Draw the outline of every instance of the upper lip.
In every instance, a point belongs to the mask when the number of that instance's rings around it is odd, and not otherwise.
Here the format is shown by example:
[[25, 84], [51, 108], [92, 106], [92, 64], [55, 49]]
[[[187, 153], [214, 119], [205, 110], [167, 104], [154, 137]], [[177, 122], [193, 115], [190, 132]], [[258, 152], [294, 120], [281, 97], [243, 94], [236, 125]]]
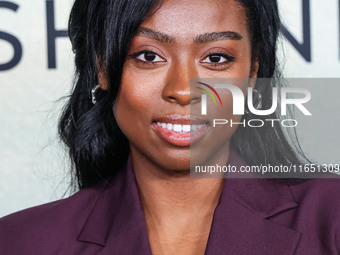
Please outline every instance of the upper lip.
[[170, 114], [172, 115], [168, 115], [161, 117], [157, 118], [154, 120], [155, 122], [166, 123], [178, 124], [187, 125], [197, 125], [208, 124], [208, 120], [203, 119], [188, 115], [182, 116], [184, 115], [174, 114]]

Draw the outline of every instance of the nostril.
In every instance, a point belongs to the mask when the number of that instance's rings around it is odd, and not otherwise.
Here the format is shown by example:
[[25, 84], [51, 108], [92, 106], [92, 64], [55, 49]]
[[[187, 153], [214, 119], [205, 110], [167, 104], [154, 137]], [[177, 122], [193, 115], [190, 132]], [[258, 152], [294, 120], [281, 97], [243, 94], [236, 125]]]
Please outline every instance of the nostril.
[[190, 104], [190, 91], [179, 90], [171, 89], [169, 87], [165, 89], [164, 88], [162, 95], [164, 100], [165, 100], [171, 103], [176, 103], [181, 105], [185, 105]]
[[172, 96], [169, 96], [168, 99], [173, 102], [174, 101], [176, 101], [176, 98]]

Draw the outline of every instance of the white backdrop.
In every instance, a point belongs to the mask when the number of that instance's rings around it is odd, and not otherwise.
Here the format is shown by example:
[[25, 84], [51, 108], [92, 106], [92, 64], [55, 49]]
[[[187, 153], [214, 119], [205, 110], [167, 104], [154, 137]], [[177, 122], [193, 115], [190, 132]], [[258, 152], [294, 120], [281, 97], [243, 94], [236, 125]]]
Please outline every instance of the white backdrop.
[[[46, 6], [54, 6], [55, 23], [54, 30], [50, 28], [50, 36], [55, 31], [67, 29], [67, 18], [73, 1], [69, 0], [14, 0], [6, 1], [19, 7], [15, 11], [3, 6], [5, 1], [0, 1], [0, 67], [9, 62], [22, 46], [22, 55], [18, 64], [5, 71], [0, 71], [0, 213], [0, 217], [15, 211], [61, 198], [68, 188], [68, 160], [62, 146], [58, 143], [56, 125], [62, 104], [55, 101], [68, 93], [71, 86], [73, 70], [73, 57], [69, 41], [66, 37], [59, 37], [55, 40], [56, 44], [56, 65], [53, 69], [53, 63], [50, 52], [50, 63], [48, 59], [48, 38], [47, 19], [51, 26], [52, 15], [46, 11]], [[288, 40], [282, 39], [280, 59], [284, 66], [284, 73], [286, 77], [327, 77], [340, 78], [339, 0], [325, 0], [323, 1], [310, 1], [310, 22], [311, 62], [307, 61]], [[308, 132], [300, 132], [303, 146], [311, 157], [320, 161], [335, 160], [340, 151], [340, 140], [337, 130], [340, 125], [339, 118], [328, 124], [330, 117], [325, 114], [319, 123], [307, 128]], [[302, 1], [309, 2], [305, 0], [280, 0], [280, 8], [285, 26], [299, 44], [303, 43]], [[340, 92], [340, 85], [329, 88], [318, 95], [328, 99], [326, 103], [328, 107], [340, 109], [334, 95]], [[20, 43], [19, 48], [14, 48], [7, 38], [4, 33], [16, 38]], [[330, 141], [327, 150], [319, 145], [321, 141]], [[318, 135], [327, 126], [327, 131], [323, 136]]]

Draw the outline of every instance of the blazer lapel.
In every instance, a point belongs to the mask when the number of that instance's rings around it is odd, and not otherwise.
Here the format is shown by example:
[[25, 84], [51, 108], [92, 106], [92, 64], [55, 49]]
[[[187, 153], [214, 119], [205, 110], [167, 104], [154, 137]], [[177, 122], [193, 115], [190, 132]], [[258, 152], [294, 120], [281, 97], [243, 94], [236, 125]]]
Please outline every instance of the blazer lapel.
[[106, 189], [101, 196], [94, 208], [90, 214], [86, 223], [78, 237], [79, 241], [96, 244], [104, 247], [100, 254], [116, 254], [137, 255], [135, 254], [151, 255], [151, 248], [149, 243], [146, 225], [144, 215], [140, 201], [136, 182], [131, 163], [131, 160], [129, 156], [126, 168], [121, 169], [113, 179], [108, 184]]
[[[286, 184], [281, 184], [274, 180], [266, 179], [239, 179], [225, 178], [224, 184], [219, 203], [215, 210], [213, 221], [206, 250], [206, 255], [228, 254], [247, 255], [270, 255], [274, 254], [287, 255], [293, 255], [296, 248], [300, 237], [300, 233], [285, 226], [276, 223], [269, 218], [291, 209], [297, 207], [289, 188]], [[228, 163], [239, 167], [246, 164], [235, 152], [231, 152]]]

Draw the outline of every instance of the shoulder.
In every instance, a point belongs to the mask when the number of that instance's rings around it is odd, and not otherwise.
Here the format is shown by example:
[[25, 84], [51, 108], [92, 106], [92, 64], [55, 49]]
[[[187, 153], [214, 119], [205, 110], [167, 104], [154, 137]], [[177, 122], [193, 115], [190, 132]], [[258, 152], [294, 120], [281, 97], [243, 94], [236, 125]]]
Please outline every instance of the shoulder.
[[15, 250], [20, 251], [29, 250], [36, 251], [36, 254], [47, 254], [43, 249], [49, 249], [51, 245], [57, 247], [60, 242], [65, 246], [66, 241], [74, 239], [75, 234], [80, 232], [83, 225], [92, 209], [95, 205], [98, 198], [105, 188], [104, 183], [91, 188], [84, 189], [68, 198], [23, 210], [4, 217], [0, 219], [0, 250], [9, 252], [8, 254], [19, 254], [14, 252]]
[[[316, 198], [320, 197], [324, 197], [326, 195], [331, 195], [332, 193], [340, 190], [340, 175], [338, 176], [334, 174], [328, 176], [328, 178], [315, 178], [307, 179], [301, 182], [299, 182], [295, 184], [288, 184], [293, 193], [298, 197], [312, 196]], [[336, 195], [338, 194], [333, 194]]]
[[289, 185], [291, 192], [299, 206], [300, 210], [306, 210], [313, 211], [320, 214], [325, 215], [327, 214], [330, 219], [334, 219], [339, 218], [340, 212], [340, 177], [333, 174], [329, 176], [331, 178], [320, 178], [310, 179], [298, 184], [293, 185]]
[[340, 177], [332, 175], [333, 178], [322, 178], [310, 179], [298, 184], [292, 185], [288, 185], [297, 204], [296, 210], [292, 211], [293, 218], [289, 224], [293, 224], [295, 229], [302, 233], [301, 242], [300, 246], [302, 250], [307, 250], [311, 249], [318, 250], [320, 254], [339, 254], [340, 248]]

